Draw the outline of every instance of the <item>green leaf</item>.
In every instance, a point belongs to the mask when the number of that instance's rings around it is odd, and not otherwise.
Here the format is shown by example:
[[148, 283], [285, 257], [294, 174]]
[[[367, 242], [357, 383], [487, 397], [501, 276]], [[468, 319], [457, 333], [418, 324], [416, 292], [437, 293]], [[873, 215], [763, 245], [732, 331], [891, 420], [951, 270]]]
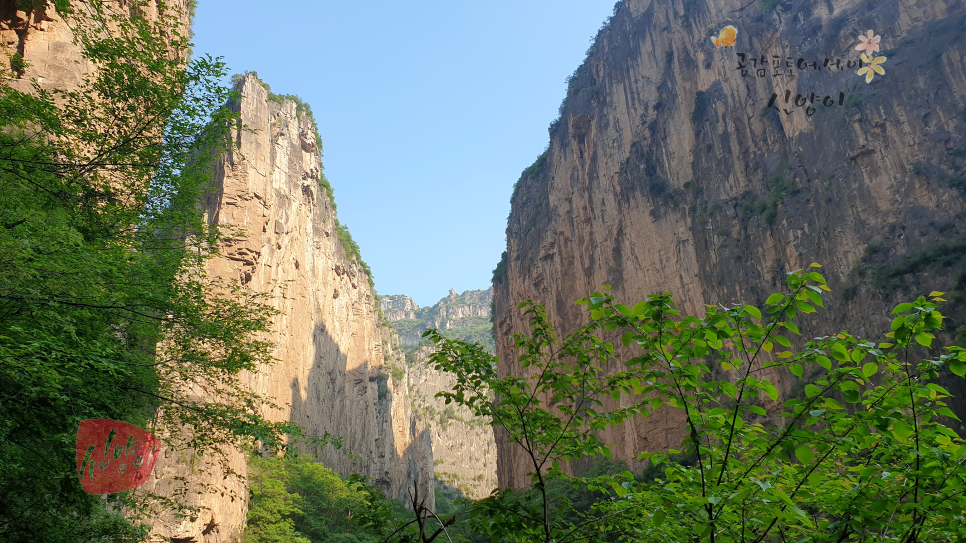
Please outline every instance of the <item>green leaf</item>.
[[897, 422], [893, 429], [893, 433], [899, 440], [903, 441], [909, 437], [914, 433], [913, 429], [908, 425], [902, 422]]
[[820, 395], [822, 392], [822, 388], [812, 384], [807, 384], [804, 389], [807, 397], [811, 398]]
[[783, 300], [785, 296], [779, 293], [774, 293], [769, 296], [765, 303], [768, 305], [774, 305]]
[[824, 356], [816, 356], [816, 362], [822, 367], [827, 370], [831, 370], [832, 365], [830, 359]]
[[841, 362], [849, 362], [851, 359], [845, 347], [840, 344], [835, 344], [831, 349], [831, 353], [833, 358]]
[[905, 312], [909, 310], [913, 307], [913, 303], [902, 303], [895, 307], [891, 314], [897, 314]]
[[795, 455], [799, 462], [806, 465], [811, 463], [814, 458], [814, 454], [813, 450], [809, 447], [805, 445], [801, 445], [795, 449]]
[[761, 382], [761, 388], [770, 399], [777, 402], [778, 396], [778, 392], [777, 388], [768, 381]]
[[859, 391], [855, 390], [843, 390], [843, 396], [846, 401], [850, 403], [857, 403], [861, 402], [861, 395]]
[[916, 342], [923, 346], [927, 347], [931, 347], [932, 342], [934, 335], [927, 333], [923, 332], [916, 335], [915, 338]]
[[760, 320], [762, 316], [760, 311], [755, 307], [751, 305], [745, 305], [743, 308], [746, 312]]
[[762, 407], [754, 405], [750, 405], [748, 408], [749, 411], [757, 415], [763, 416], [767, 416], [767, 412]]
[[956, 375], [960, 377], [966, 376], [966, 362], [955, 360], [951, 362], [950, 361], [949, 366], [950, 370]]
[[863, 365], [862, 370], [863, 375], [867, 378], [871, 377], [873, 375], [878, 372], [879, 368], [878, 364], [875, 362], [870, 362]]
[[653, 515], [652, 519], [654, 523], [657, 527], [661, 526], [664, 522], [666, 518], [666, 513], [662, 510], [657, 510]]
[[806, 290], [805, 293], [808, 298], [816, 305], [824, 308], [823, 301], [821, 295], [811, 290]]
[[801, 378], [803, 374], [803, 365], [795, 363], [788, 366], [792, 374], [799, 378]]

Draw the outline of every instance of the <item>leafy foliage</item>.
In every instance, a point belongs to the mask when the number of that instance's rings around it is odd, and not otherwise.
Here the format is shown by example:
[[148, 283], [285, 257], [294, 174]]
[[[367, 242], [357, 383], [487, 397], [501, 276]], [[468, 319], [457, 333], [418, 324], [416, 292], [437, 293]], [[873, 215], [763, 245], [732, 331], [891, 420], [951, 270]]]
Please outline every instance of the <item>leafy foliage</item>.
[[507, 266], [508, 262], [507, 252], [504, 251], [499, 262], [497, 264], [492, 273], [492, 283], [496, 284], [504, 282], [508, 276]]
[[366, 262], [362, 260], [360, 247], [353, 239], [347, 227], [336, 219], [335, 221], [338, 237], [347, 254], [350, 259], [358, 262], [363, 271], [367, 276], [370, 285], [374, 287], [374, 277], [370, 268]]
[[511, 199], [511, 201], [515, 200], [520, 189], [522, 183], [526, 183], [534, 179], [545, 167], [549, 154], [549, 146], [535, 161], [533, 164], [528, 167], [522, 172], [520, 177], [514, 184]]
[[49, 91], [35, 85], [32, 93], [21, 93], [0, 82], [0, 289], [0, 539], [7, 541], [53, 541], [130, 540], [144, 534], [114, 512], [123, 503], [142, 513], [152, 497], [136, 492], [113, 497], [107, 502], [83, 492], [74, 469], [74, 440], [80, 419], [109, 418], [165, 429], [166, 446], [217, 452], [224, 443], [257, 442], [270, 449], [284, 447], [282, 436], [300, 432], [293, 424], [271, 424], [259, 415], [268, 402], [241, 386], [240, 372], [254, 372], [272, 361], [270, 345], [259, 338], [275, 312], [259, 296], [207, 276], [204, 263], [218, 251], [225, 232], [206, 224], [196, 204], [211, 182], [211, 160], [232, 143], [227, 132], [236, 119], [224, 106], [232, 92], [217, 83], [225, 74], [222, 62], [201, 56], [186, 66], [177, 61], [189, 46], [181, 25], [161, 3], [159, 19], [140, 19], [140, 3], [128, 4], [127, 11], [115, 12], [116, 5], [93, 1], [85, 3], [82, 17], [70, 20], [77, 41], [95, 68], [78, 89]]
[[299, 456], [264, 458], [254, 456], [249, 459], [250, 497], [248, 519], [244, 537], [246, 543], [376, 543], [376, 532], [360, 527], [354, 518], [362, 511], [372, 509], [390, 517], [394, 514], [381, 492], [368, 486], [360, 479], [344, 480], [332, 471], [303, 455]]
[[[578, 301], [589, 308], [589, 323], [560, 342], [555, 336], [542, 307], [530, 301], [520, 304], [531, 322], [529, 335], [514, 335], [523, 375], [497, 376], [493, 357], [479, 348], [426, 331], [438, 349], [432, 360], [437, 368], [455, 373], [458, 385], [439, 396], [490, 417], [530, 463], [532, 486], [527, 490], [500, 490], [464, 513], [470, 524], [500, 540], [563, 542], [591, 539], [642, 541], [955, 541], [966, 537], [961, 521], [966, 504], [966, 442], [942, 422], [956, 416], [945, 403], [950, 393], [936, 382], [941, 375], [966, 376], [966, 348], [949, 347], [944, 354], [930, 355], [944, 319], [937, 306], [944, 301], [939, 291], [896, 307], [886, 342], [863, 340], [845, 332], [802, 342], [795, 318], [818, 313], [828, 286], [814, 267], [787, 274], [788, 293], [769, 296], [763, 310], [751, 305], [709, 306], [704, 317], [681, 316], [667, 292], [630, 306], [617, 304], [606, 291]], [[610, 448], [597, 437], [604, 428], [621, 425], [632, 415], [647, 416], [661, 409], [685, 422], [684, 440], [678, 450], [642, 452], [639, 458], [649, 462], [647, 473], [637, 479], [629, 472], [567, 476], [559, 461], [610, 456]], [[787, 373], [802, 382], [804, 395], [782, 402], [768, 375]], [[555, 484], [597, 494], [591, 502], [560, 501]], [[602, 337], [619, 337], [625, 349], [618, 350]]]

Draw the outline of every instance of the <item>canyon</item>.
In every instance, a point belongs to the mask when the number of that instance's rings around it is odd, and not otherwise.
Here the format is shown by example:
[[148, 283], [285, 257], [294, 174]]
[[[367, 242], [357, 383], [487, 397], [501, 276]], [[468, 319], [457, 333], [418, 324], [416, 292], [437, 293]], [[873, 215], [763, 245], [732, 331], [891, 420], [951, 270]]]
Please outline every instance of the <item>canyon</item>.
[[[466, 407], [454, 404], [446, 405], [444, 401], [435, 397], [438, 392], [451, 390], [456, 381], [453, 375], [435, 369], [429, 360], [435, 349], [420, 336], [428, 328], [436, 328], [449, 338], [479, 343], [492, 352], [493, 342], [490, 315], [493, 290], [469, 290], [459, 294], [451, 288], [449, 294], [434, 305], [421, 308], [409, 297], [404, 295], [380, 296], [379, 301], [383, 314], [400, 337], [400, 344], [404, 351], [405, 373], [412, 409], [426, 424], [431, 436], [436, 479], [472, 499], [486, 498], [496, 487], [496, 445], [494, 433], [489, 420], [477, 417]], [[403, 369], [395, 363], [389, 367], [394, 379], [398, 376], [402, 379]]]
[[[832, 290], [822, 314], [804, 321], [803, 337], [832, 334], [848, 325], [850, 332], [878, 339], [888, 328], [888, 314], [895, 303], [935, 289], [949, 293], [947, 330], [966, 332], [962, 301], [966, 295], [966, 182], [966, 118], [962, 96], [966, 90], [966, 47], [962, 31], [966, 9], [959, 0], [807, 0], [788, 2], [721, 0], [625, 0], [600, 31], [584, 63], [573, 73], [559, 119], [551, 124], [549, 149], [521, 176], [514, 189], [507, 229], [507, 250], [494, 273], [495, 322], [500, 375], [523, 375], [509, 335], [528, 331], [516, 304], [530, 298], [545, 306], [561, 337], [587, 321], [576, 300], [608, 284], [618, 303], [632, 304], [654, 293], [670, 290], [684, 313], [701, 316], [705, 304], [763, 303], [769, 294], [782, 289], [785, 273], [819, 262]], [[636, 471], [645, 465], [633, 460], [641, 451], [676, 448], [684, 435], [682, 421], [662, 410], [604, 433], [616, 459], [627, 460]], [[520, 487], [530, 483], [520, 450], [498, 434], [499, 486]], [[885, 73], [868, 83], [858, 72], [857, 37], [871, 30], [880, 37]], [[738, 28], [735, 47], [716, 47], [712, 41], [726, 24]], [[771, 376], [782, 393], [789, 394], [792, 380], [780, 374]]]
[[[275, 363], [245, 377], [246, 386], [276, 403], [267, 418], [298, 423], [309, 437], [333, 436], [343, 447], [296, 443], [299, 450], [344, 476], [356, 473], [369, 478], [389, 498], [405, 501], [415, 487], [431, 509], [439, 486], [477, 500], [497, 489], [528, 486], [528, 464], [503, 434], [465, 408], [446, 404], [434, 395], [453, 386], [455, 378], [431, 367], [432, 348], [421, 339], [426, 328], [437, 328], [447, 337], [477, 342], [498, 356], [500, 376], [524, 375], [511, 336], [529, 331], [517, 304], [529, 298], [544, 305], [561, 338], [587, 321], [575, 301], [607, 284], [619, 303], [630, 304], [669, 289], [685, 314], [702, 315], [706, 304], [762, 304], [792, 270], [820, 262], [832, 289], [825, 312], [802, 321], [804, 338], [844, 329], [877, 339], [888, 329], [890, 306], [930, 290], [948, 291], [947, 341], [966, 340], [966, 79], [966, 5], [960, 0], [623, 0], [597, 36], [583, 64], [571, 76], [560, 116], [549, 128], [549, 147], [515, 184], [506, 230], [507, 247], [489, 289], [450, 293], [433, 306], [419, 307], [408, 295], [378, 295], [361, 257], [342, 242], [332, 195], [327, 189], [316, 122], [300, 102], [273, 94], [254, 72], [237, 78], [238, 99], [228, 104], [241, 120], [231, 133], [235, 146], [216, 160], [212, 185], [198, 207], [210, 224], [231, 228], [218, 258], [208, 263], [208, 274], [264, 296], [277, 313], [264, 339], [272, 343]], [[187, 447], [167, 447], [143, 490], [176, 499], [201, 511], [192, 519], [167, 510], [152, 519], [151, 541], [220, 543], [240, 540], [247, 519], [246, 452], [225, 446], [219, 455], [201, 455]], [[52, 7], [21, 11], [15, 2], [0, 1], [0, 44], [28, 63], [9, 82], [17, 90], [75, 87], [88, 70], [66, 22]], [[602, 432], [614, 455], [639, 473], [647, 465], [635, 459], [641, 451], [676, 448], [684, 436], [683, 420], [665, 409]], [[885, 71], [868, 82], [858, 72], [856, 38], [871, 29], [880, 36]], [[738, 29], [735, 47], [720, 47], [711, 42], [727, 24]], [[779, 371], [768, 374], [784, 397], [794, 394], [793, 379]], [[171, 6], [187, 24], [191, 3], [175, 3]], [[960, 398], [966, 391], [961, 383], [948, 386]], [[959, 401], [953, 409], [966, 417], [966, 405]]]
[[[314, 120], [294, 101], [273, 95], [254, 73], [237, 80], [238, 99], [228, 105], [238, 113], [243, 128], [233, 131], [234, 147], [217, 160], [211, 188], [200, 206], [208, 222], [231, 230], [218, 258], [208, 263], [207, 274], [264, 295], [277, 314], [265, 339], [272, 343], [275, 363], [247, 376], [248, 388], [273, 402], [277, 408], [263, 414], [271, 420], [299, 423], [307, 437], [339, 439], [342, 447], [296, 443], [302, 451], [344, 476], [356, 473], [371, 479], [389, 498], [405, 501], [415, 486], [429, 507], [434, 507], [435, 467], [456, 487], [473, 496], [486, 496], [495, 486], [495, 444], [490, 426], [441, 405], [434, 395], [448, 385], [447, 377], [427, 367], [428, 351], [404, 352], [398, 335], [383, 316], [376, 292], [358, 253], [349, 253], [340, 238], [334, 205], [323, 181], [321, 151]], [[185, 516], [173, 509], [164, 509], [152, 517], [150, 541], [226, 542], [240, 540], [247, 516], [246, 452], [225, 445], [218, 453], [203, 455], [189, 447], [169, 443], [141, 491], [171, 498], [198, 511], [197, 516]], [[0, 3], [0, 39], [9, 55], [18, 54], [25, 64], [8, 83], [16, 90], [32, 92], [34, 82], [44, 89], [74, 89], [90, 71], [67, 19], [51, 6], [19, 11], [14, 1]], [[427, 325], [451, 328], [484, 322], [489, 342], [489, 291], [469, 291], [460, 297], [453, 293], [426, 321]], [[168, 5], [185, 25], [190, 18], [188, 2]], [[434, 463], [434, 447], [441, 453]]]

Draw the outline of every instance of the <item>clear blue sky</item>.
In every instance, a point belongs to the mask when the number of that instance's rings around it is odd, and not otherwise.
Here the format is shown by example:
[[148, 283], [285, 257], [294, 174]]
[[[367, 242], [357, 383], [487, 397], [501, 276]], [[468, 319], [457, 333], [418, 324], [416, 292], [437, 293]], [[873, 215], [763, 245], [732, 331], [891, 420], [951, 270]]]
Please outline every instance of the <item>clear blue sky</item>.
[[347, 225], [373, 271], [379, 294], [410, 294], [420, 306], [433, 304], [454, 288], [459, 291], [489, 287], [491, 273], [505, 247], [505, 230], [512, 184], [547, 146], [549, 126], [565, 93], [565, 79], [581, 63], [593, 37], [611, 11], [615, 0], [499, 0], [482, 2], [423, 0], [320, 1], [298, 0], [275, 4], [245, 0], [199, 0], [194, 27], [195, 52], [223, 56], [233, 72], [253, 70], [279, 94], [297, 94], [312, 105], [324, 144], [326, 174], [334, 187], [340, 221]]

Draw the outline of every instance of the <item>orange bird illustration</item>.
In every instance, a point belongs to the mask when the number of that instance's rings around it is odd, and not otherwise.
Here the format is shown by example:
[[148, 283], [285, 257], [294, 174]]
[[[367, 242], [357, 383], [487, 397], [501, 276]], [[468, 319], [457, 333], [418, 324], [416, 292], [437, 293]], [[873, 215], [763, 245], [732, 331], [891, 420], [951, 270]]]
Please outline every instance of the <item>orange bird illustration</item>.
[[737, 34], [737, 28], [730, 25], [723, 28], [718, 37], [710, 37], [716, 47], [734, 47]]

